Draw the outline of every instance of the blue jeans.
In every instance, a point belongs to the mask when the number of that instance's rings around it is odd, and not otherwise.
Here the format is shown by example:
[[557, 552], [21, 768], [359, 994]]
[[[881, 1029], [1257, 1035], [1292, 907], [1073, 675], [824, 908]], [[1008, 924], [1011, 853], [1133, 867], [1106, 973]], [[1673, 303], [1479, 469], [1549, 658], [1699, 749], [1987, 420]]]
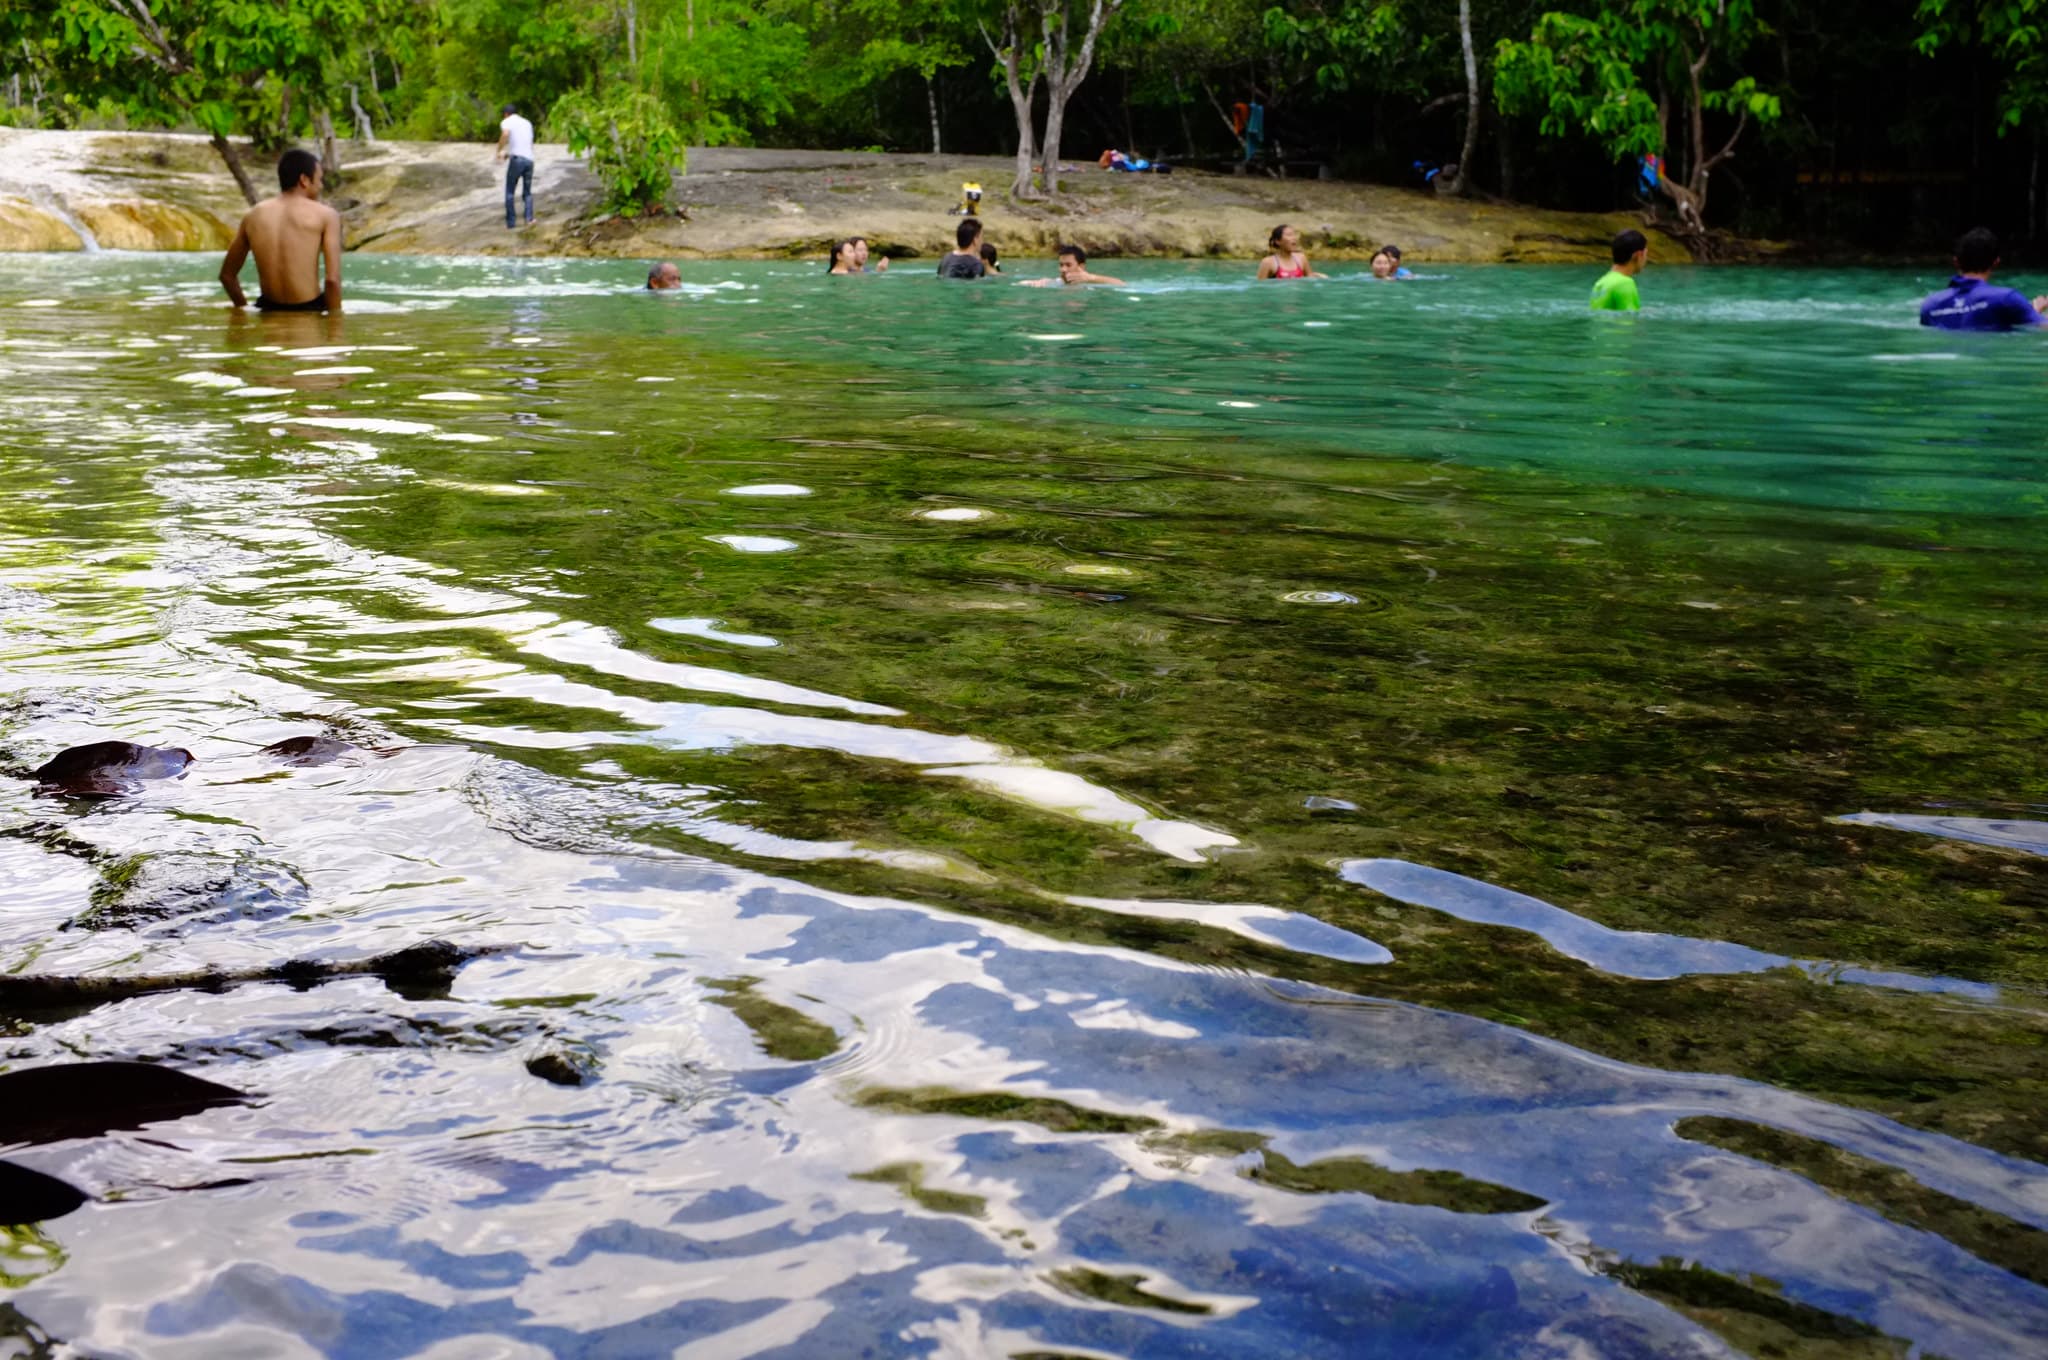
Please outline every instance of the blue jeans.
[[533, 159], [517, 156], [508, 157], [508, 165], [505, 184], [505, 212], [507, 229], [513, 229], [516, 225], [514, 210], [515, 200], [515, 188], [523, 184], [525, 221], [530, 225], [533, 221], [532, 181], [534, 165]]

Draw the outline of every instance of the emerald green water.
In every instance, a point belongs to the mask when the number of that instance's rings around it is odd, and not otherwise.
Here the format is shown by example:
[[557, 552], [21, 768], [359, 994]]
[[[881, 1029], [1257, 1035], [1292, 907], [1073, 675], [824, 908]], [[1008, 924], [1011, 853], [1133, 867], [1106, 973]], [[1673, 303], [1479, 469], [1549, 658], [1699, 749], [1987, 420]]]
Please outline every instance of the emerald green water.
[[[18, 768], [108, 736], [191, 748], [192, 774], [108, 805], [3, 794], [0, 968], [39, 975], [124, 975], [363, 955], [430, 938], [520, 948], [469, 964], [447, 996], [403, 997], [372, 980], [159, 994], [13, 1022], [9, 1063], [141, 1056], [266, 1095], [263, 1106], [19, 1156], [104, 1201], [13, 1238], [13, 1318], [95, 1354], [542, 1355], [1561, 1354], [2019, 1355], [2048, 1343], [2048, 1129], [2043, 1126], [2048, 820], [2040, 751], [2045, 359], [2037, 338], [1923, 333], [1910, 304], [1939, 281], [1895, 272], [1652, 269], [1641, 318], [1587, 316], [1584, 270], [1447, 268], [1412, 283], [1253, 288], [1234, 267], [1120, 262], [1122, 293], [941, 285], [918, 269], [848, 280], [796, 265], [688, 264], [683, 295], [645, 295], [631, 264], [350, 259], [345, 317], [230, 318], [201, 263], [113, 254], [1, 262], [0, 753]], [[285, 771], [255, 749], [318, 730], [397, 754]], [[568, 1055], [591, 1080], [558, 1088], [526, 1070], [536, 1054]]]

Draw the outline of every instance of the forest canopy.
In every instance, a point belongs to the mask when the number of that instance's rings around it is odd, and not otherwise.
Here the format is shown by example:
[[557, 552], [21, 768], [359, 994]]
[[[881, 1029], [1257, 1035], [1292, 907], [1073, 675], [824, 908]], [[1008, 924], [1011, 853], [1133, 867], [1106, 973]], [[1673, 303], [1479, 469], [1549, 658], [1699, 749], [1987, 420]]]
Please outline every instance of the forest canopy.
[[[495, 139], [501, 104], [514, 101], [557, 142], [628, 125], [652, 155], [682, 159], [682, 145], [796, 145], [1014, 156], [1013, 194], [1057, 194], [1060, 162], [1092, 161], [1106, 148], [1186, 167], [1361, 179], [1582, 209], [1641, 205], [1682, 230], [1721, 229], [1894, 251], [1937, 244], [1970, 222], [1990, 224], [2020, 247], [2042, 236], [2041, 143], [2048, 126], [2048, 0], [1884, 0], [1862, 7], [1797, 0], [688, 0], [0, 0], [0, 120], [20, 126], [181, 128], [206, 133], [253, 196], [233, 144], [245, 138], [260, 150], [336, 137]], [[659, 177], [641, 163], [625, 200], [659, 198]]]

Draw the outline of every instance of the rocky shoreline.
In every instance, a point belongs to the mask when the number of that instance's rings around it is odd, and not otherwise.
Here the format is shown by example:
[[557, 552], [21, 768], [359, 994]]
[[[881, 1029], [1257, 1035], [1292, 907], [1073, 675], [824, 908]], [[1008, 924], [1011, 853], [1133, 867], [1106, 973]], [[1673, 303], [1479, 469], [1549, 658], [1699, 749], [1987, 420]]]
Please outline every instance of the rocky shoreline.
[[[1003, 194], [1010, 158], [700, 147], [674, 182], [675, 213], [627, 220], [597, 214], [598, 186], [559, 144], [537, 147], [535, 224], [512, 232], [503, 226], [501, 175], [488, 144], [341, 142], [342, 173], [328, 196], [343, 210], [348, 250], [404, 254], [710, 258], [821, 258], [835, 239], [862, 232], [885, 255], [935, 257], [950, 246], [962, 181], [981, 182], [990, 235], [1007, 254], [1046, 254], [1060, 241], [1076, 240], [1103, 257], [1256, 258], [1275, 222], [1294, 222], [1314, 256], [1363, 260], [1383, 241], [1399, 242], [1414, 262], [1599, 262], [1613, 233], [1639, 223], [1631, 213], [1579, 214], [1450, 199], [1384, 186], [1185, 171], [1168, 176], [1118, 174], [1078, 162], [1059, 205], [1011, 203]], [[222, 250], [245, 204], [205, 137], [190, 134], [0, 130], [0, 251]], [[268, 182], [269, 161], [245, 147], [252, 176]], [[1658, 242], [1665, 259], [1685, 257], [1676, 241]]]

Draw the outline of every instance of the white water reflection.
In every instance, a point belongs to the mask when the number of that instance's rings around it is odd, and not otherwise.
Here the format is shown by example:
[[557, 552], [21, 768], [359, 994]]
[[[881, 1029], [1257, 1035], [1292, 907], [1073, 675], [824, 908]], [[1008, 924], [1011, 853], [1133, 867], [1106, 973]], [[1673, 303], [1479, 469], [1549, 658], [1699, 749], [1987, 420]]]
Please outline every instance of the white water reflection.
[[1537, 935], [1557, 951], [1609, 974], [1644, 979], [1668, 979], [1691, 975], [1754, 973], [1794, 967], [1817, 979], [1923, 992], [1938, 992], [1995, 1001], [2000, 993], [1996, 986], [1966, 980], [1870, 969], [1821, 961], [1796, 960], [1728, 942], [1649, 932], [1614, 930], [1544, 901], [1460, 875], [1396, 860], [1350, 860], [1340, 866], [1340, 877], [1402, 902], [1434, 909], [1467, 921], [1511, 928]]
[[2035, 855], [2048, 855], [2048, 821], [2015, 819], [1976, 818], [1912, 814], [1862, 812], [1835, 818], [1839, 823], [1883, 827], [2016, 850]]

